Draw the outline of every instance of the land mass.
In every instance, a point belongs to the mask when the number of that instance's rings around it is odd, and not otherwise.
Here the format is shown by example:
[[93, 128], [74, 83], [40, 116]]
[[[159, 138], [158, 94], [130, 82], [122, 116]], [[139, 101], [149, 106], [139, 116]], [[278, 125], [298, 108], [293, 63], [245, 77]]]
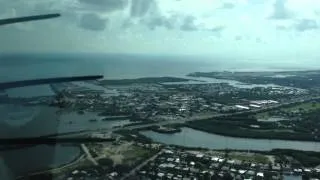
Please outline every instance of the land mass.
[[274, 84], [282, 86], [287, 86], [299, 88], [309, 89], [316, 88], [320, 86], [320, 70], [314, 70], [310, 71], [293, 71], [271, 72], [232, 72], [228, 71], [218, 72], [196, 72], [188, 74], [187, 76], [194, 77], [203, 77], [221, 79], [226, 79], [239, 81], [243, 83], [258, 84]]
[[109, 80], [104, 80], [100, 81], [100, 84], [105, 85], [124, 85], [141, 84], [147, 84], [152, 83], [159, 84], [157, 83], [175, 82], [182, 82], [191, 81], [188, 79], [173, 77], [146, 77], [144, 78], [129, 79]]

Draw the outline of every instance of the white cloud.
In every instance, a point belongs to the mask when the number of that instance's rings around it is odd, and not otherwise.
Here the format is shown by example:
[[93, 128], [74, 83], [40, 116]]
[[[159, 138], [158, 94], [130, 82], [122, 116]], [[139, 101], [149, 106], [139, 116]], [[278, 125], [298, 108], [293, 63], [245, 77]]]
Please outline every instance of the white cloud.
[[22, 0], [0, 0], [0, 18], [44, 13], [59, 12], [63, 15], [58, 19], [13, 25], [0, 28], [0, 50], [10, 52], [14, 51], [77, 52], [81, 51], [119, 53], [141, 53], [156, 54], [167, 53], [203, 55], [213, 55], [263, 59], [282, 57], [291, 58], [299, 51], [300, 56], [316, 58], [317, 50], [320, 46], [319, 17], [316, 12], [320, 10], [320, 1], [316, 0], [190, 0], [110, 0], [103, 1], [92, 0], [32, 0], [28, 1]]

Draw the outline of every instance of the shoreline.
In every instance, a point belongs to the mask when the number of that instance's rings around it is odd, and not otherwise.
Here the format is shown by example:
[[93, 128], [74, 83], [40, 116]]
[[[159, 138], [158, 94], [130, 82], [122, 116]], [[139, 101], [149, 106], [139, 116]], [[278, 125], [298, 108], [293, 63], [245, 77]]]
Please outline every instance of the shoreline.
[[[302, 139], [301, 140], [299, 139], [281, 138], [272, 137], [268, 138], [252, 137], [247, 136], [243, 135], [229, 135], [228, 133], [212, 132], [206, 130], [198, 127], [194, 127], [190, 125], [184, 124], [176, 124], [175, 123], [174, 128], [178, 130], [172, 133], [162, 132], [157, 131], [155, 126], [152, 126], [141, 128], [134, 129], [138, 131], [138, 132], [143, 131], [151, 131], [162, 134], [174, 134], [179, 133], [181, 132], [181, 128], [188, 128], [206, 133], [214, 135], [225, 136], [223, 137], [240, 138], [247, 139], [264, 140], [271, 140], [288, 141], [307, 142], [316, 143], [320, 143], [320, 139], [319, 141], [315, 141]], [[145, 136], [140, 133], [139, 134], [143, 136]]]
[[249, 139], [264, 140], [278, 140], [293, 141], [310, 142], [316, 143], [320, 143], [320, 139], [319, 141], [315, 141], [303, 139], [299, 139], [281, 138], [274, 137], [266, 138], [255, 137], [251, 137], [244, 135], [234, 135], [226, 133], [215, 132], [211, 132], [201, 128], [190, 125], [183, 124], [178, 126], [180, 128], [189, 128], [200, 131], [210, 134], [224, 136], [224, 137], [241, 138]]

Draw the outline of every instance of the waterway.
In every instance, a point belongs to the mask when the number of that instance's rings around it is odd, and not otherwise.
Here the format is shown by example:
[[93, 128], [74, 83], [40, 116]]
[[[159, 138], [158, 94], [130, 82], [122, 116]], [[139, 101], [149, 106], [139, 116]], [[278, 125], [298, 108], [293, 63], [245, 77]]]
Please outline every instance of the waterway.
[[49, 169], [58, 167], [64, 164], [66, 164], [74, 160], [79, 156], [81, 151], [79, 147], [75, 146], [63, 146], [59, 145], [53, 146], [42, 145], [38, 145], [38, 146], [12, 150], [4, 151], [0, 151], [0, 158], [4, 163], [5, 169], [15, 176], [17, 176], [36, 171]]
[[270, 87], [285, 88], [291, 88], [292, 90], [292, 87], [287, 87], [274, 84], [248, 84], [240, 82], [235, 80], [223, 79], [209, 78], [205, 77], [201, 77], [183, 76], [174, 76], [177, 77], [182, 78], [189, 79], [189, 81], [179, 82], [169, 82], [163, 83], [161, 84], [171, 85], [190, 84], [199, 84], [218, 83], [225, 83], [230, 85], [231, 86], [238, 88], [251, 89], [257, 87], [262, 87], [266, 88]]
[[[15, 105], [0, 105], [0, 111], [3, 116], [0, 120], [0, 138], [7, 138], [30, 137], [35, 137], [43, 135], [78, 131], [81, 130], [91, 130], [103, 128], [110, 129], [115, 126], [117, 126], [131, 123], [129, 119], [124, 118], [123, 120], [109, 121], [101, 121], [103, 117], [99, 117], [96, 113], [91, 113], [89, 112], [82, 115], [75, 113], [67, 113], [61, 114], [57, 113], [57, 109], [52, 107], [26, 107]], [[0, 153], [0, 157], [8, 167], [10, 171], [14, 171], [16, 177], [25, 173], [63, 165], [73, 160], [80, 154], [80, 147], [70, 145], [66, 146], [48, 146], [40, 145], [17, 150], [1, 151]], [[94, 122], [90, 122], [89, 119], [98, 119]]]
[[180, 133], [170, 134], [164, 134], [158, 133], [151, 131], [143, 131], [140, 133], [152, 139], [157, 142], [172, 145], [177, 145], [189, 147], [200, 147], [214, 149], [223, 149], [248, 150], [256, 150], [267, 151], [278, 148], [283, 149], [292, 149], [308, 151], [320, 151], [320, 142], [305, 142], [297, 141], [275, 140], [259, 139], [237, 138], [224, 136], [213, 134], [208, 133], [196, 130], [189, 128], [182, 128], [182, 130]]
[[283, 178], [283, 180], [302, 180], [302, 176], [296, 176], [290, 175], [292, 176], [288, 175], [284, 175]]

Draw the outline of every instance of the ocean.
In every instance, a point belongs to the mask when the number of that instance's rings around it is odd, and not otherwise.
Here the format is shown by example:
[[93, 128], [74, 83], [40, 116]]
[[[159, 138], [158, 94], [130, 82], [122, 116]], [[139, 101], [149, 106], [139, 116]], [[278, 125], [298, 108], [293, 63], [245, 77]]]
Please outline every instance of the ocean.
[[238, 71], [270, 71], [311, 69], [320, 68], [320, 65], [307, 63], [303, 60], [300, 64], [296, 62], [291, 63], [268, 61], [246, 60], [215, 58], [188, 56], [162, 56], [140, 55], [129, 55], [85, 54], [36, 54], [0, 55], [0, 81], [17, 80], [44, 77], [57, 77], [75, 75], [80, 75], [99, 74], [104, 75], [104, 79], [118, 79], [144, 77], [171, 76], [181, 76], [193, 72], [204, 72], [229, 70]]

